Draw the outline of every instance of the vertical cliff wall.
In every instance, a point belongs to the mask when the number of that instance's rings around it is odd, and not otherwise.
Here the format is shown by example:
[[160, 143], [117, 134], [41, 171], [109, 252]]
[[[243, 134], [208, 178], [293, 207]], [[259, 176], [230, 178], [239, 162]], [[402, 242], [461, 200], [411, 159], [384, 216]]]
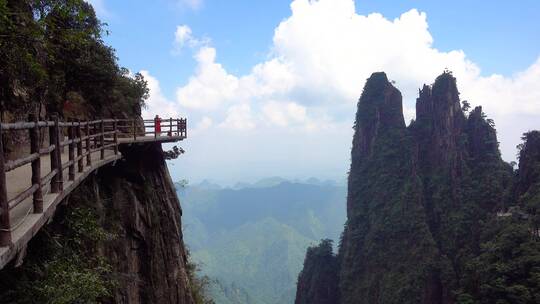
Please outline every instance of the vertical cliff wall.
[[[103, 254], [111, 263], [114, 271], [118, 276], [119, 287], [115, 291], [113, 303], [193, 303], [186, 267], [187, 259], [182, 237], [181, 224], [181, 208], [164, 160], [160, 144], [126, 146], [121, 151], [125, 159], [113, 166], [101, 171], [86, 185], [93, 188], [100, 207], [104, 223], [116, 223], [116, 240], [104, 246]], [[76, 198], [70, 203], [77, 204]]]
[[[64, 201], [52, 223], [45, 227], [29, 244], [27, 257], [21, 267], [4, 269], [0, 274], [0, 299], [2, 303], [31, 303], [51, 300], [55, 303], [70, 303], [94, 299], [102, 303], [136, 304], [141, 303], [188, 304], [194, 303], [187, 264], [187, 257], [181, 230], [181, 208], [168, 172], [160, 144], [145, 144], [141, 145], [122, 146], [121, 152], [125, 158], [113, 165], [104, 167], [90, 177]], [[96, 291], [89, 295], [88, 290]], [[33, 295], [26, 299], [25, 294]]]
[[[461, 106], [456, 80], [450, 72], [443, 72], [432, 85], [423, 85], [416, 103], [417, 117], [407, 128], [403, 121], [401, 94], [388, 80], [384, 73], [374, 73], [367, 81], [359, 101], [352, 147], [347, 200], [347, 222], [343, 233], [337, 258], [339, 262], [339, 294], [330, 303], [357, 304], [366, 303], [424, 303], [429, 304], [517, 302], [534, 303], [538, 301], [539, 284], [531, 283], [539, 273], [532, 265], [540, 266], [539, 207], [540, 181], [538, 131], [526, 133], [520, 156], [519, 170], [513, 172], [512, 167], [501, 159], [493, 121], [487, 118], [480, 106], [469, 112], [465, 103]], [[318, 278], [315, 282], [325, 281], [321, 274], [305, 268], [314, 262], [306, 256], [306, 262], [298, 282], [297, 299], [316, 294], [309, 284], [313, 279], [306, 273], [316, 273]], [[328, 262], [320, 261], [319, 269], [327, 267]]]
[[413, 137], [407, 129], [403, 118], [401, 93], [390, 83], [384, 73], [374, 73], [367, 81], [358, 105], [351, 157], [351, 168], [349, 177], [347, 205], [347, 221], [340, 250], [341, 267], [340, 274], [340, 287], [342, 302], [347, 303], [399, 303], [404, 299], [409, 299], [411, 303], [417, 303], [430, 296], [437, 287], [427, 283], [428, 279], [424, 274], [430, 272], [434, 265], [437, 252], [426, 221], [418, 167], [418, 153], [413, 141]]

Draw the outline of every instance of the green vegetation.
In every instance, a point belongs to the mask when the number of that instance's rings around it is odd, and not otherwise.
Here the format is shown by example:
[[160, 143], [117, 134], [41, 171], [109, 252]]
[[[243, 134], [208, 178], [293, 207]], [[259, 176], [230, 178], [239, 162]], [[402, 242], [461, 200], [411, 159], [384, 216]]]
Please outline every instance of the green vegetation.
[[514, 218], [503, 218], [490, 221], [483, 230], [480, 254], [466, 263], [464, 276], [460, 285], [463, 286], [456, 293], [457, 303], [466, 304], [470, 303], [481, 304], [497, 303], [504, 304], [516, 303], [529, 304], [537, 303], [540, 298], [540, 243], [537, 235], [531, 234], [531, 226], [524, 219]]
[[[470, 104], [465, 101], [461, 105], [455, 79], [450, 72], [445, 71], [432, 86], [424, 86], [417, 101], [417, 118], [408, 127], [404, 126], [401, 105], [401, 97], [383, 73], [374, 73], [367, 82], [359, 102], [355, 126], [347, 203], [348, 217], [339, 250], [339, 297], [332, 299], [333, 303], [351, 304], [374, 303], [459, 303], [463, 304], [514, 303], [532, 304], [540, 302], [540, 132], [534, 131], [525, 134], [519, 151], [519, 167], [517, 171], [501, 159], [493, 120], [487, 118], [479, 106], [469, 112]], [[311, 303], [323, 302], [311, 284], [330, 279], [322, 277], [311, 283], [313, 264], [308, 257], [314, 253], [308, 251], [303, 271], [298, 283], [297, 299], [309, 299]], [[318, 268], [328, 267], [333, 262], [321, 260]], [[326, 276], [333, 277], [330, 271]]]
[[192, 259], [201, 266], [201, 274], [210, 277], [209, 293], [217, 304], [277, 304], [292, 303], [294, 299], [295, 284], [303, 262], [305, 250], [322, 238], [337, 238], [344, 222], [345, 188], [341, 186], [285, 182], [278, 179], [273, 179], [236, 189], [223, 189], [218, 186], [207, 183], [187, 186], [177, 185], [177, 190], [182, 203], [185, 241], [192, 250]]
[[[113, 239], [114, 235], [105, 231], [99, 223], [96, 211], [88, 207], [67, 207], [63, 221], [45, 227], [42, 233], [32, 240], [31, 247], [39, 247], [40, 251], [31, 251], [31, 255], [25, 258], [25, 262], [20, 269], [12, 269], [4, 270], [0, 282], [1, 290], [5, 290], [0, 296], [0, 302], [24, 304], [37, 303], [65, 304], [80, 303], [88, 304], [99, 303], [111, 296], [115, 286], [115, 281], [112, 277], [112, 267], [97, 254], [102, 243]], [[10, 285], [16, 283], [15, 287]]]
[[50, 113], [58, 113], [66, 118], [77, 118], [138, 116], [148, 94], [147, 84], [141, 74], [130, 75], [128, 70], [118, 66], [114, 50], [103, 42], [102, 37], [106, 25], [98, 20], [91, 5], [82, 0], [0, 0], [0, 88], [0, 111], [4, 114], [8, 113], [16, 118], [29, 112], [37, 112], [43, 117]]
[[318, 246], [308, 247], [303, 269], [299, 275], [298, 282], [299, 282], [297, 296], [295, 304], [333, 304], [338, 297], [339, 269], [338, 259], [333, 252], [333, 241], [329, 239], [323, 239]]
[[196, 304], [216, 304], [209, 295], [209, 289], [211, 285], [211, 281], [209, 277], [204, 275], [200, 275], [200, 269], [198, 265], [192, 261], [189, 251], [187, 251], [188, 261], [186, 269], [189, 278], [191, 291], [190, 290]]

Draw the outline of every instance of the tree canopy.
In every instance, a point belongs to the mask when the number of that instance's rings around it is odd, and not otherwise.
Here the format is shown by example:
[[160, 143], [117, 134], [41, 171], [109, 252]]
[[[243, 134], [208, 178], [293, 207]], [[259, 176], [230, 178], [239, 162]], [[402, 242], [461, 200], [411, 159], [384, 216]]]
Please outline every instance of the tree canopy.
[[133, 74], [118, 65], [114, 49], [104, 43], [102, 35], [108, 33], [103, 29], [107, 26], [98, 19], [91, 5], [82, 0], [0, 0], [0, 88], [0, 109], [4, 119], [11, 119], [5, 115], [17, 116], [36, 110], [42, 117], [52, 113], [57, 113], [66, 118], [119, 117], [131, 117], [140, 115], [140, 110], [148, 96], [147, 84], [141, 74]]

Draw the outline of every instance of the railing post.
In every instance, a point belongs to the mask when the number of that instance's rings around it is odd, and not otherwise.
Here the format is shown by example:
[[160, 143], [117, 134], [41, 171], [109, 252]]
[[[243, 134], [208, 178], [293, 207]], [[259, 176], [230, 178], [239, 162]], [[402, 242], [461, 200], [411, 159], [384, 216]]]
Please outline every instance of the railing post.
[[168, 136], [172, 136], [173, 134], [173, 119], [174, 118], [170, 117], [169, 122], [170, 122], [170, 126], [169, 126], [170, 128]]
[[184, 118], [183, 128], [184, 134], [184, 138], [187, 138], [187, 118]]
[[11, 239], [9, 206], [7, 194], [6, 183], [6, 178], [4, 165], [5, 163], [4, 159], [4, 155], [2, 135], [2, 124], [0, 121], [0, 230], [0, 246], [9, 246], [11, 243]]
[[[69, 175], [69, 180], [74, 182], [75, 178], [75, 133], [75, 129], [73, 125], [68, 126], [68, 138], [70, 142], [68, 148], [68, 156], [70, 164], [68, 169]], [[69, 122], [73, 124], [73, 121]]]
[[[98, 142], [99, 140], [97, 136], [94, 136], [93, 139], [93, 146], [96, 150], [99, 146]], [[92, 126], [93, 134], [94, 135], [98, 135], [98, 128], [97, 123], [93, 123], [93, 128]]]
[[103, 118], [100, 123], [100, 144], [101, 148], [100, 153], [100, 158], [102, 161], [105, 157], [105, 152], [104, 131], [105, 133], [104, 127], [104, 123]]
[[135, 142], [136, 140], [136, 126], [135, 119], [132, 120], [133, 138]]
[[88, 119], [86, 122], [85, 132], [86, 134], [86, 144], [87, 162], [87, 166], [91, 167], [92, 165], [92, 160], [91, 156], [92, 152], [91, 153], [92, 147], [91, 148], [90, 129], [90, 125]]
[[114, 154], [117, 155], [118, 153], [118, 120], [115, 119], [113, 122], [113, 126], [114, 132], [113, 137], [115, 146], [114, 147]]
[[78, 141], [77, 143], [77, 147], [78, 167], [78, 172], [83, 172], [84, 170], [84, 161], [82, 156], [83, 154], [82, 131], [81, 133], [81, 121], [77, 119], [76, 133], [76, 137]]
[[63, 132], [60, 132], [59, 119], [58, 115], [57, 114], [54, 118], [54, 126], [53, 128], [55, 136], [55, 146], [58, 148], [54, 150], [54, 151], [56, 155], [57, 166], [58, 170], [57, 179], [58, 191], [61, 192], [63, 191], [63, 182], [64, 182], [63, 178], [62, 161], [62, 156], [63, 146], [62, 148], [61, 143], [63, 140]]
[[[33, 213], [43, 213], [43, 199], [41, 183], [41, 154], [39, 157], [33, 161], [32, 160], [31, 167], [32, 173], [31, 180], [32, 186], [37, 185], [37, 189], [33, 194]], [[40, 128], [38, 122], [37, 115], [31, 114], [29, 116], [29, 121], [34, 122], [35, 126], [29, 129], [30, 149], [30, 154], [39, 154], [40, 146]]]
[[58, 157], [60, 150], [59, 142], [58, 138], [59, 134], [58, 130], [58, 117], [53, 115], [54, 125], [49, 127], [49, 140], [50, 146], [54, 146], [54, 150], [50, 152], [50, 162], [51, 172], [56, 169], [57, 173], [52, 177], [50, 187], [51, 193], [56, 193], [60, 192], [59, 185], [60, 174], [62, 170], [58, 166], [59, 162]]
[[158, 131], [158, 120], [160, 124], [159, 126], [159, 129], [161, 129], [161, 124], [160, 120], [157, 119], [159, 118], [154, 118], [154, 137], [157, 138], [158, 134], [157, 129]]

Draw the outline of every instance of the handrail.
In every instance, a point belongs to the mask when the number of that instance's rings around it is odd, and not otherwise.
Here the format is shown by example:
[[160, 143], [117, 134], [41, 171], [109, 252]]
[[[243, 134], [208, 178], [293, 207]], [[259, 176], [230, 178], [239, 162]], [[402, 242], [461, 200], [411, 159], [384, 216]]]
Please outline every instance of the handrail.
[[[92, 154], [98, 151], [99, 165], [108, 159], [118, 159], [120, 144], [151, 140], [161, 141], [165, 137], [174, 140], [181, 140], [187, 138], [187, 120], [183, 118], [153, 119], [103, 119], [88, 121], [60, 121], [56, 116], [50, 121], [39, 121], [31, 114], [28, 121], [8, 123], [0, 123], [0, 247], [9, 245], [13, 242], [11, 232], [14, 226], [10, 222], [10, 211], [32, 196], [33, 213], [43, 213], [43, 199], [42, 188], [50, 185], [49, 193], [58, 194], [64, 192], [64, 170], [68, 170], [68, 181], [75, 181], [86, 168], [94, 169]], [[30, 143], [30, 153], [17, 159], [5, 161], [2, 137], [6, 133], [14, 131], [20, 132], [27, 130]], [[11, 172], [31, 163], [31, 179], [29, 187], [8, 199], [7, 172]], [[41, 171], [41, 162], [43, 156], [49, 156], [50, 162], [50, 170], [42, 178]], [[43, 129], [48, 130], [49, 141], [47, 145], [42, 145]], [[62, 163], [63, 153], [67, 148], [68, 158]]]

